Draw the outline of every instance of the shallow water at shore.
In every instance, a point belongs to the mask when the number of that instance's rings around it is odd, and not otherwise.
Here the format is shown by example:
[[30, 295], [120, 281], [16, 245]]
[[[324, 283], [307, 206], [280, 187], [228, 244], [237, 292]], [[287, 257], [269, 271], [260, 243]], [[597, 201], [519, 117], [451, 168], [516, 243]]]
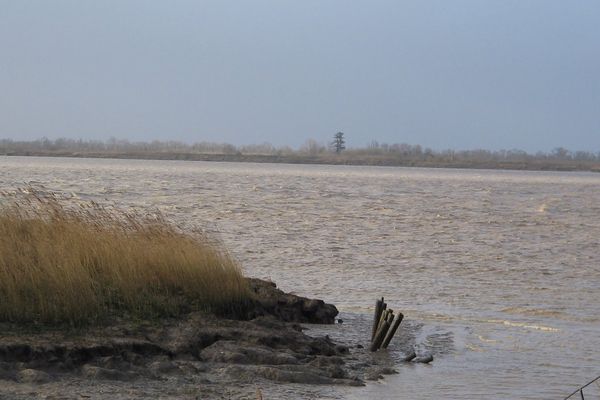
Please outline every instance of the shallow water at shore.
[[0, 157], [0, 189], [9, 190], [31, 183], [86, 199], [128, 206], [160, 208], [170, 219], [190, 228], [201, 227], [217, 235], [242, 264], [247, 275], [273, 279], [284, 290], [331, 301], [349, 315], [359, 315], [331, 328], [330, 334], [348, 338], [367, 336], [369, 316], [376, 297], [385, 296], [391, 308], [403, 311], [408, 323], [422, 323], [414, 342], [419, 351], [432, 351], [436, 360], [430, 365], [398, 365], [399, 373], [364, 388], [323, 388], [326, 397], [359, 398], [560, 398], [600, 373], [600, 175], [588, 173], [562, 173], [228, 163]]

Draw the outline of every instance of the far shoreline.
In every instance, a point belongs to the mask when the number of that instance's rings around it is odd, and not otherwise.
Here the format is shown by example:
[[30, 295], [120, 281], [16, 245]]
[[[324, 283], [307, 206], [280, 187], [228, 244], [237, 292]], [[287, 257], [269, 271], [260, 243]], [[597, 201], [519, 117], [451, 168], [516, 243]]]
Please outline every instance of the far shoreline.
[[363, 157], [343, 154], [309, 155], [289, 155], [233, 154], [197, 153], [173, 152], [85, 152], [51, 151], [12, 151], [0, 155], [10, 157], [36, 157], [69, 158], [112, 159], [137, 160], [185, 161], [228, 162], [311, 165], [342, 165], [361, 166], [423, 168], [469, 169], [478, 170], [536, 171], [553, 172], [600, 172], [600, 163], [595, 162], [565, 161], [552, 162], [547, 160], [533, 161], [450, 161], [446, 162], [419, 160], [403, 160], [395, 158], [380, 156], [367, 156]]

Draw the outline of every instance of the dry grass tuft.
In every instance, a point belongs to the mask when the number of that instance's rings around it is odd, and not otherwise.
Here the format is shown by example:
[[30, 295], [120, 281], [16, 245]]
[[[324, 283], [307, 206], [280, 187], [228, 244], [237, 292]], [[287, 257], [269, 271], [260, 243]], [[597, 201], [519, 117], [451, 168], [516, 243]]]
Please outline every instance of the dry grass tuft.
[[200, 233], [184, 233], [164, 220], [160, 214], [145, 215], [138, 212], [125, 212], [92, 203], [77, 202], [30, 189], [0, 196], [0, 321], [52, 323], [78, 325], [99, 321], [113, 315], [128, 315], [142, 318], [172, 316], [196, 309], [227, 309], [243, 302], [249, 296], [246, 283], [236, 263], [222, 248]]

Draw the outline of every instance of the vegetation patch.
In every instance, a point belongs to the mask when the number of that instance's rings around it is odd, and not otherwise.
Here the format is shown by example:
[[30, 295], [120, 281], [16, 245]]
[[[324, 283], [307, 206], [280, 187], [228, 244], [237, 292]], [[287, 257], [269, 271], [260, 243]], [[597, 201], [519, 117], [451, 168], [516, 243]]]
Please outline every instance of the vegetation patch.
[[184, 232], [171, 224], [159, 213], [142, 213], [138, 211], [124, 211], [90, 202], [82, 202], [27, 188], [14, 193], [3, 193], [0, 199], [0, 321], [7, 322], [80, 325], [100, 322], [112, 315], [126, 315], [139, 318], [152, 318], [174, 316], [196, 310], [221, 311], [235, 308], [247, 301], [250, 291], [237, 263], [219, 244], [201, 232]]

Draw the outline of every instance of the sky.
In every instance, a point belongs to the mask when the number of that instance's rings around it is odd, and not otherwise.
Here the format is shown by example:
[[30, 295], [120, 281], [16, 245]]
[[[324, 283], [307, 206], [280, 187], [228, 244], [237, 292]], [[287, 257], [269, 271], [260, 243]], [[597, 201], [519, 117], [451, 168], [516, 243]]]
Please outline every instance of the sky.
[[59, 137], [103, 140], [112, 137], [131, 140], [177, 140], [191, 143], [204, 141], [300, 147], [309, 138], [325, 143], [338, 131], [344, 131], [348, 147], [363, 147], [372, 141], [417, 144], [434, 149], [522, 149], [530, 152], [547, 151], [560, 146], [573, 150], [600, 151], [600, 0], [412, 0], [292, 0], [202, 0], [138, 1], [116, 0], [0, 0], [0, 138], [27, 140]]

